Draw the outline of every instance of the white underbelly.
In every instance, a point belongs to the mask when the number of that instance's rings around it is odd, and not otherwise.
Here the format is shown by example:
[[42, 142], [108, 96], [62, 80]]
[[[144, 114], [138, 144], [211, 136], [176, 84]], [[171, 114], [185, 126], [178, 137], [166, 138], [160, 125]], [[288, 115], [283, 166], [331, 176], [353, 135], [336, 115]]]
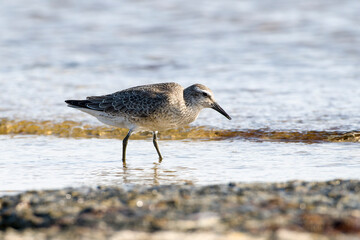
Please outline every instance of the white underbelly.
[[128, 121], [125, 117], [119, 116], [113, 116], [104, 112], [88, 109], [78, 109], [80, 110], [91, 115], [95, 117], [101, 122], [108, 125], [121, 128], [133, 129], [137, 128], [135, 127], [137, 126]]

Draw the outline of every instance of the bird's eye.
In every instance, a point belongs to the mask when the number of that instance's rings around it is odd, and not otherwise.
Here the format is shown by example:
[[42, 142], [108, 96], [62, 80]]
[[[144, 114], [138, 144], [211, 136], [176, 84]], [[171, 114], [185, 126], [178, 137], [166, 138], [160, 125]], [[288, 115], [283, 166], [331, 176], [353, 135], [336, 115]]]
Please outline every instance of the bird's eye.
[[209, 95], [205, 92], [202, 92], [202, 94], [205, 98], [206, 97]]

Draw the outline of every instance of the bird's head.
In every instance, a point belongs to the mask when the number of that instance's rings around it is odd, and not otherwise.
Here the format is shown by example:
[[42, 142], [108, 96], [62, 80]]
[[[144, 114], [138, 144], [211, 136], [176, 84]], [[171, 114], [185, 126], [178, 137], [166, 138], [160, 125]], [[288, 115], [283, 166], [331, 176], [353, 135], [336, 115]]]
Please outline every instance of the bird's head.
[[201, 107], [202, 108], [211, 108], [217, 111], [223, 115], [230, 120], [231, 120], [231, 118], [220, 106], [215, 100], [213, 94], [213, 92], [207, 87], [201, 84], [195, 84], [185, 89], [185, 93], [187, 94], [192, 105]]

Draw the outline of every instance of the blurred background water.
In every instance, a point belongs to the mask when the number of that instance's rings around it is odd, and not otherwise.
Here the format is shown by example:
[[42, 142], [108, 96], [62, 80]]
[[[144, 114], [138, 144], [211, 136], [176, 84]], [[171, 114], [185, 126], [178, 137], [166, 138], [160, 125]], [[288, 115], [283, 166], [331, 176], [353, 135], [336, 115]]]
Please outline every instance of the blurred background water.
[[[66, 107], [63, 100], [110, 93], [132, 86], [151, 83], [176, 81], [185, 87], [194, 83], [203, 83], [213, 90], [218, 102], [234, 118], [231, 122], [212, 110], [204, 110], [192, 125], [213, 127], [222, 130], [238, 130], [259, 129], [298, 131], [351, 131], [360, 129], [360, 27], [360, 2], [356, 0], [308, 0], [304, 1], [260, 0], [187, 1], [95, 0], [78, 1], [72, 0], [14, 0], [0, 2], [0, 118], [15, 120], [48, 120], [54, 122], [70, 120], [98, 126], [97, 120], [78, 111]], [[232, 139], [221, 141], [159, 141], [165, 160], [158, 164], [151, 140], [130, 140], [128, 168], [124, 169], [121, 162], [121, 141], [112, 139], [63, 139], [54, 137], [11, 135], [2, 135], [0, 139], [0, 174], [1, 190], [18, 190], [86, 185], [135, 183], [148, 184], [194, 183], [201, 184], [235, 181], [280, 181], [292, 179], [319, 180], [337, 178], [358, 178], [360, 158], [359, 143], [320, 143], [314, 144], [261, 142]]]

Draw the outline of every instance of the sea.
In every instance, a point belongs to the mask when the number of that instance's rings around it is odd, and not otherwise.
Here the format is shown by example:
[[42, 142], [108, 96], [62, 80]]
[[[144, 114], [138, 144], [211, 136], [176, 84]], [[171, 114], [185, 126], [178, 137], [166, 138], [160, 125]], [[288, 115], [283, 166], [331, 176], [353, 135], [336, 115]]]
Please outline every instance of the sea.
[[[152, 185], [189, 184], [204, 185], [237, 182], [277, 182], [294, 180], [323, 181], [334, 179], [360, 179], [360, 0], [309, 0], [299, 1], [277, 0], [166, 0], [12, 0], [0, 2], [0, 194], [30, 190], [107, 185]], [[104, 95], [135, 86], [162, 82], [176, 82], [186, 87], [196, 83], [204, 84], [212, 90], [217, 101], [233, 119], [230, 121], [212, 109], [203, 110], [196, 121], [185, 127], [159, 133], [159, 147], [165, 159], [159, 161], [149, 132], [138, 133], [129, 139], [126, 165], [122, 161], [122, 142], [127, 130], [104, 125], [91, 116], [66, 106], [65, 99], [84, 99], [88, 96]]]

